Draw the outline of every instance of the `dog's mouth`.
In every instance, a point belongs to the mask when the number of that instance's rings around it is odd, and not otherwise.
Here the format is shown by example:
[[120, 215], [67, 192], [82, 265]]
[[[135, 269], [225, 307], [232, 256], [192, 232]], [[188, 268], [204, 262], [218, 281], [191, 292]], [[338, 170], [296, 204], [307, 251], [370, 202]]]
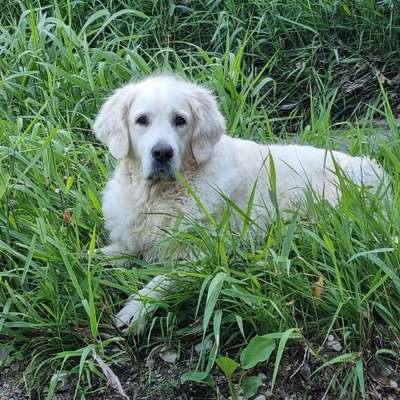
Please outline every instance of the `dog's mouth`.
[[172, 167], [170, 163], [168, 162], [154, 162], [152, 168], [151, 172], [148, 177], [147, 179], [152, 182], [155, 183], [159, 181], [175, 181], [176, 177]]

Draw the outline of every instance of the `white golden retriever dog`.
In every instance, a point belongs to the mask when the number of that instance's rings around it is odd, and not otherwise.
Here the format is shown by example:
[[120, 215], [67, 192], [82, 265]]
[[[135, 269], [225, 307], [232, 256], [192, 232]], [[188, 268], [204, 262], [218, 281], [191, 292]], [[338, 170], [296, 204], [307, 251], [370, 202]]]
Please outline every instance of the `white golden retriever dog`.
[[[220, 192], [231, 199], [245, 211], [252, 190], [257, 180], [251, 219], [268, 224], [274, 209], [271, 197], [269, 172], [272, 158], [276, 177], [276, 197], [279, 209], [289, 209], [300, 205], [307, 189], [311, 188], [316, 195], [335, 205], [339, 199], [337, 167], [354, 182], [377, 188], [385, 173], [375, 161], [362, 157], [353, 157], [341, 152], [325, 150], [303, 145], [261, 145], [249, 140], [234, 138], [227, 135], [224, 117], [219, 110], [215, 97], [207, 89], [173, 75], [157, 75], [135, 83], [131, 83], [115, 91], [102, 107], [94, 123], [94, 131], [98, 139], [104, 143], [119, 163], [103, 194], [103, 209], [106, 227], [110, 234], [111, 244], [102, 251], [107, 255], [139, 254], [148, 259], [160, 259], [157, 246], [163, 231], [175, 223], [173, 216], [183, 213], [197, 219], [205, 219], [205, 215], [194, 198], [177, 177], [177, 173], [181, 174], [212, 215], [220, 213], [226, 204]], [[149, 309], [145, 299], [160, 299], [167, 289], [172, 289], [170, 280], [162, 276], [157, 276], [135, 295], [117, 315], [117, 321], [120, 326], [137, 321], [143, 317]]]

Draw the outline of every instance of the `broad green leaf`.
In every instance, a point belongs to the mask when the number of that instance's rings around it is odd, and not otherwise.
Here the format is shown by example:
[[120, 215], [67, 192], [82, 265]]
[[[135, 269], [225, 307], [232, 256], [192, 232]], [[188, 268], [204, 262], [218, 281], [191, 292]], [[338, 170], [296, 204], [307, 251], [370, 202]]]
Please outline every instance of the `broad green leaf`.
[[243, 383], [243, 393], [245, 398], [248, 399], [255, 395], [259, 387], [261, 386], [262, 382], [261, 378], [258, 376], [250, 376], [245, 379]]
[[263, 336], [257, 336], [253, 338], [241, 353], [240, 358], [240, 364], [243, 369], [248, 369], [252, 368], [260, 362], [264, 362], [268, 360], [274, 350], [276, 346], [274, 340], [269, 337]]
[[232, 376], [235, 371], [239, 366], [239, 364], [234, 360], [228, 357], [223, 356], [217, 359], [216, 362], [218, 366], [224, 373], [226, 377], [230, 380]]
[[186, 382], [191, 381], [199, 383], [205, 383], [209, 385], [210, 386], [214, 386], [214, 382], [211, 377], [210, 377], [208, 372], [190, 372], [182, 374], [181, 378], [181, 382], [182, 384]]

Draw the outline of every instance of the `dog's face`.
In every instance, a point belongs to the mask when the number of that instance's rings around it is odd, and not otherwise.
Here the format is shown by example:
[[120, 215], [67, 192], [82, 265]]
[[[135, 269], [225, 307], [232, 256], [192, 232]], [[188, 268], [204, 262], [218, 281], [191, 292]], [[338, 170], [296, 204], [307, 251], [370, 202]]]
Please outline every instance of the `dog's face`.
[[137, 155], [141, 164], [143, 176], [147, 179], [155, 180], [160, 178], [173, 179], [175, 175], [175, 171], [179, 171], [187, 155], [194, 124], [194, 118], [185, 94], [169, 85], [159, 87], [150, 85], [140, 90], [131, 105], [127, 120], [129, 124], [130, 138], [133, 154]]
[[185, 166], [192, 162], [200, 165], [206, 162], [211, 156], [213, 147], [225, 132], [225, 121], [218, 109], [215, 99], [209, 91], [201, 87], [173, 76], [155, 76], [135, 84], [130, 84], [118, 90], [105, 102], [94, 124], [94, 129], [97, 137], [107, 145], [112, 155], [118, 159], [129, 157], [138, 161], [143, 178], [155, 182], [162, 180], [174, 180], [177, 171], [184, 170]]

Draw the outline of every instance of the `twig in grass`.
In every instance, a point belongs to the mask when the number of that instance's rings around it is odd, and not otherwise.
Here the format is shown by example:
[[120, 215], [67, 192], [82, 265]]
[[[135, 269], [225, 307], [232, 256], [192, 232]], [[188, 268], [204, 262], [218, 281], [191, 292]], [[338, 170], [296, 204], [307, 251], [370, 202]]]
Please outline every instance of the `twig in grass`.
[[289, 379], [291, 380], [301, 369], [305, 364], [308, 357], [309, 351], [308, 347], [305, 347], [304, 352], [303, 360], [302, 361], [298, 368], [296, 369], [290, 377]]
[[107, 364], [102, 360], [98, 354], [97, 354], [95, 349], [92, 349], [92, 351], [93, 359], [97, 362], [105, 376], [107, 377], [107, 384], [117, 391], [122, 397], [128, 400], [129, 400], [129, 398], [126, 394], [123, 388], [119, 379]]

